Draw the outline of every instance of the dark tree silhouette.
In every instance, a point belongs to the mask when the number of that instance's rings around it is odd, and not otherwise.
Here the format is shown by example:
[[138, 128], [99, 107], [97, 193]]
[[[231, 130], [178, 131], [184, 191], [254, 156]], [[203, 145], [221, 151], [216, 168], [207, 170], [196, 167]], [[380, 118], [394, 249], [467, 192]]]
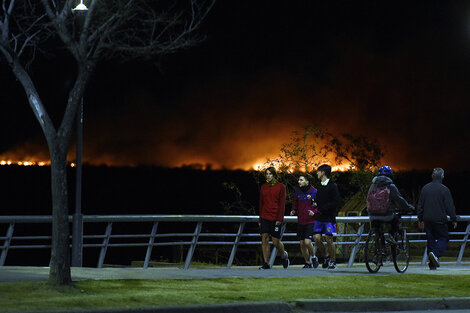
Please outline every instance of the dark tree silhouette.
[[[335, 135], [317, 125], [309, 125], [304, 127], [301, 131], [293, 131], [292, 136], [289, 142], [282, 144], [279, 155], [275, 158], [267, 159], [263, 166], [257, 170], [263, 170], [270, 166], [274, 166], [278, 169], [278, 173], [282, 182], [286, 184], [288, 191], [288, 203], [293, 192], [298, 186], [297, 177], [302, 173], [313, 173], [320, 164], [329, 163], [333, 160], [342, 165], [350, 171], [352, 175], [351, 181], [360, 188], [361, 192], [365, 195], [368, 186], [373, 176], [373, 170], [378, 166], [380, 161], [383, 156], [382, 150], [378, 143], [371, 139], [364, 136], [356, 136], [349, 134]], [[254, 171], [255, 180], [260, 184], [264, 174], [258, 171]], [[312, 174], [311, 178], [312, 182], [316, 182], [316, 176]]]
[[[45, 136], [49, 149], [51, 161], [52, 214], [53, 220], [50, 278], [50, 284], [71, 285], [69, 244], [68, 202], [66, 168], [66, 158], [79, 105], [91, 75], [99, 61], [108, 58], [118, 58], [122, 60], [141, 59], [150, 59], [194, 45], [203, 39], [196, 31], [214, 4], [214, 0], [81, 0], [1, 0], [0, 11], [0, 57], [5, 61], [24, 90], [30, 106], [36, 117]], [[75, 62], [68, 71], [77, 73], [64, 106], [64, 112], [56, 127], [48, 113], [47, 106], [37, 88], [37, 84], [30, 72], [30, 66], [35, 60], [38, 53], [50, 55], [67, 51]], [[78, 5], [77, 10], [72, 10]]]

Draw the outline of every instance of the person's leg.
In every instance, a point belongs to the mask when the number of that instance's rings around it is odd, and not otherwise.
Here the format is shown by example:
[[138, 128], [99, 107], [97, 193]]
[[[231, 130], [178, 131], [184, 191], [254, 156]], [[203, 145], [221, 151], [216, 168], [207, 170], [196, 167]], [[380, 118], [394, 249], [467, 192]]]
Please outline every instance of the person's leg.
[[300, 240], [300, 245], [301, 253], [304, 259], [305, 263], [309, 263], [310, 262], [310, 258], [306, 243], [305, 244], [305, 240]]
[[272, 237], [272, 241], [274, 246], [277, 248], [278, 252], [278, 253], [281, 257], [286, 254], [285, 253], [284, 245], [280, 239], [278, 238]]
[[390, 223], [390, 228], [391, 226], [390, 235], [394, 238], [392, 239], [397, 239], [397, 235], [399, 231], [399, 227], [400, 221], [397, 215]]
[[335, 246], [333, 240], [333, 236], [331, 235], [326, 235], [325, 237], [326, 239], [328, 254], [330, 258], [331, 261], [334, 262], [336, 261], [336, 251]]
[[436, 244], [433, 250], [434, 253], [436, 257], [440, 258], [444, 253], [447, 247], [447, 246], [449, 239], [448, 225], [445, 223], [435, 223], [434, 228], [434, 236], [436, 239]]
[[438, 232], [436, 232], [436, 223], [430, 222], [425, 222], [425, 228], [427, 239], [427, 248], [429, 263], [429, 267], [431, 270], [435, 269], [440, 266], [439, 261], [436, 250], [437, 245], [438, 235], [437, 237]]
[[314, 236], [315, 245], [317, 246], [317, 249], [319, 257], [323, 259], [327, 257], [327, 253], [324, 244], [323, 245], [322, 235], [317, 233]]
[[305, 254], [309, 252], [306, 251], [306, 247], [304, 242], [305, 236], [305, 225], [299, 224], [298, 223], [297, 230], [297, 237], [299, 240], [300, 244], [300, 248], [302, 256], [304, 257], [305, 263], [308, 263], [308, 255], [306, 258]]
[[308, 260], [310, 261], [310, 258], [314, 257], [314, 251], [312, 243], [313, 242], [309, 239], [305, 239], [304, 241], [304, 245], [305, 245], [308, 256]]
[[314, 224], [313, 229], [315, 245], [316, 245], [318, 253], [318, 256], [323, 259], [327, 257], [327, 252], [323, 243], [322, 237], [323, 227], [323, 223], [321, 222], [316, 221]]
[[425, 229], [427, 241], [427, 251], [428, 253], [433, 252], [436, 245], [436, 238], [434, 237], [433, 224], [434, 223], [429, 222], [425, 222]]
[[269, 240], [269, 233], [263, 233], [262, 235], [261, 233], [262, 244], [262, 248], [263, 258], [265, 263], [269, 263], [270, 255], [271, 252]]
[[272, 240], [274, 245], [278, 250], [281, 257], [281, 261], [284, 268], [285, 269], [287, 269], [289, 267], [290, 263], [287, 251], [285, 251], [284, 246], [284, 245], [280, 239], [275, 237], [275, 234], [272, 234]]

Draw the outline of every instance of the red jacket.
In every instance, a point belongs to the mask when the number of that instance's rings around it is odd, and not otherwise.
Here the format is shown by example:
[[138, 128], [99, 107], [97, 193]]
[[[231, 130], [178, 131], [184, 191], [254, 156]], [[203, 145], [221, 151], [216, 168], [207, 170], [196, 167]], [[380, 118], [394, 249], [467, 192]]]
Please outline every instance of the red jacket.
[[286, 189], [285, 185], [277, 181], [272, 187], [267, 184], [262, 185], [260, 192], [259, 207], [259, 212], [260, 218], [271, 221], [278, 221], [282, 222], [284, 219], [285, 209], [286, 193]]

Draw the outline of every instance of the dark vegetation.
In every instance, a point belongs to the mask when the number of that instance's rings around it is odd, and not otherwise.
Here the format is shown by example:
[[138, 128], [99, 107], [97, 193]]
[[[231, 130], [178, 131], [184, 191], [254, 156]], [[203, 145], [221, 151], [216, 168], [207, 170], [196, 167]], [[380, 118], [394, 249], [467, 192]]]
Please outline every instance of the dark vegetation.
[[[87, 215], [105, 214], [257, 214], [258, 186], [255, 175], [245, 171], [213, 170], [201, 170], [188, 167], [171, 169], [154, 167], [99, 167], [85, 166], [83, 177], [83, 213]], [[51, 215], [50, 167], [0, 166], [0, 205], [1, 215]], [[430, 180], [430, 171], [407, 171], [395, 173], [395, 182], [407, 200], [416, 205], [420, 188]], [[470, 214], [470, 205], [466, 196], [466, 177], [470, 172], [446, 172], [445, 184], [452, 190], [458, 215]], [[33, 259], [29, 257], [31, 250], [10, 250], [6, 265], [47, 265], [49, 257], [47, 250], [35, 251], [39, 256]], [[136, 260], [144, 260], [145, 248], [128, 248], [124, 254], [118, 249], [109, 249], [105, 263], [118, 264], [128, 264]], [[216, 254], [220, 264], [226, 263], [231, 247], [222, 247], [208, 251], [197, 248], [194, 260], [213, 262]], [[338, 172], [335, 177], [345, 202], [359, 191], [359, 187], [350, 181], [354, 174]], [[152, 259], [159, 261], [179, 262], [184, 260], [185, 251], [181, 251], [180, 247], [163, 247], [155, 250]], [[15, 235], [30, 233], [38, 235], [51, 233], [48, 225], [35, 225], [31, 230], [31, 224], [26, 225], [16, 224]], [[84, 266], [96, 266], [100, 248], [89, 248], [85, 252]], [[237, 253], [238, 265], [256, 261], [251, 247]], [[160, 225], [159, 232], [170, 228], [185, 232], [192, 232], [195, 226], [189, 223], [182, 225]], [[131, 229], [135, 232], [140, 226], [129, 224], [115, 224], [112, 233], [126, 233]], [[73, 213], [74, 193], [74, 168], [69, 168], [69, 175], [71, 183], [69, 187], [71, 215]], [[88, 231], [92, 233], [103, 234], [106, 225], [96, 224], [94, 229]], [[235, 232], [233, 225], [207, 225], [212, 228], [219, 226]], [[257, 233], [256, 225], [247, 225], [246, 231]], [[0, 225], [0, 237], [6, 233], [6, 225]], [[151, 222], [147, 228], [140, 231], [148, 234], [151, 229]], [[286, 215], [290, 209], [290, 204], [286, 205]]]
[[[83, 170], [83, 214], [248, 214], [240, 209], [239, 213], [234, 207], [228, 213], [221, 202], [232, 203], [240, 199], [249, 203], [256, 208], [258, 199], [258, 185], [252, 173], [244, 171], [214, 170], [198, 170], [190, 168], [179, 168], [171, 169], [155, 167], [99, 167], [85, 166]], [[50, 167], [0, 166], [0, 215], [51, 215]], [[416, 205], [420, 188], [430, 181], [430, 170], [428, 171], [409, 171], [396, 173], [394, 181], [407, 200]], [[444, 182], [452, 191], [458, 214], [470, 214], [470, 205], [467, 195], [466, 179], [470, 171], [447, 172]], [[335, 177], [345, 202], [360, 189], [351, 183], [352, 175], [347, 172], [338, 172]], [[69, 168], [69, 179], [71, 183], [69, 189], [71, 213], [73, 213], [75, 183], [74, 178], [74, 168]], [[238, 196], [233, 190], [226, 187], [224, 183], [233, 183], [242, 195]]]

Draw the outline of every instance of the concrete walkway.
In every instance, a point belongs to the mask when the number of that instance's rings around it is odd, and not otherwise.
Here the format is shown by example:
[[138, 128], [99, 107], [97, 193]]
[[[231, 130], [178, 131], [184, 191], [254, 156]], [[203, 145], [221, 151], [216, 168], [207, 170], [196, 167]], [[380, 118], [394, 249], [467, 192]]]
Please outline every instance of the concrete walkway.
[[[216, 267], [212, 268], [192, 268], [185, 270], [176, 267], [150, 268], [146, 269], [129, 267], [121, 268], [72, 268], [72, 280], [100, 279], [160, 279], [164, 278], [171, 279], [201, 279], [231, 277], [288, 277], [311, 276], [364, 275], [371, 275], [363, 264], [358, 264], [350, 268], [343, 264], [339, 264], [337, 270], [326, 270], [321, 268], [313, 269], [302, 269], [300, 265], [295, 265], [290, 267], [286, 270], [280, 266], [276, 266], [270, 270], [258, 270], [258, 267], [234, 267], [230, 269]], [[49, 267], [44, 267], [0, 266], [0, 282], [29, 281], [47, 281], [49, 273]], [[464, 265], [458, 266], [451, 264], [444, 264], [436, 270], [430, 271], [427, 266], [422, 266], [419, 264], [411, 264], [405, 274], [448, 275], [470, 275], [470, 265]], [[381, 268], [379, 272], [373, 275], [403, 275], [396, 272], [393, 265], [388, 265]]]

